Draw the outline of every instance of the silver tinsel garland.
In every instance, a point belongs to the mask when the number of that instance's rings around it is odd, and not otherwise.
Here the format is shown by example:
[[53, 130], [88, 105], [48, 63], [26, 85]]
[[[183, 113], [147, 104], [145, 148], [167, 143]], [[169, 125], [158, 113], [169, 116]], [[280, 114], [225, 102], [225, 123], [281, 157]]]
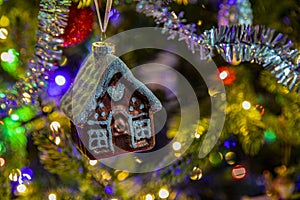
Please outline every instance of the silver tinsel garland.
[[37, 35], [37, 42], [35, 46], [35, 52], [28, 64], [28, 69], [24, 78], [18, 81], [13, 88], [8, 91], [3, 98], [0, 98], [1, 114], [5, 116], [8, 110], [15, 107], [18, 107], [25, 104], [33, 104], [35, 103], [41, 89], [45, 87], [47, 83], [48, 75], [49, 71], [55, 69], [57, 62], [61, 59], [62, 51], [58, 48], [62, 46], [63, 40], [57, 37], [64, 33], [64, 29], [67, 24], [69, 10], [72, 0], [40, 0], [40, 10], [38, 15], [39, 23]]
[[198, 35], [194, 32], [196, 31], [196, 24], [185, 24], [182, 11], [178, 16], [173, 12], [169, 11], [169, 8], [164, 6], [161, 1], [144, 0], [140, 0], [136, 8], [137, 12], [143, 13], [147, 16], [153, 17], [157, 25], [162, 25], [164, 29], [163, 33], [169, 35], [167, 39], [173, 39], [178, 38], [179, 41], [184, 40], [189, 48], [193, 53], [198, 52], [201, 59], [207, 59], [213, 56], [214, 48], [218, 51], [226, 61], [230, 63], [234, 60], [237, 60], [256, 63], [261, 65], [275, 75], [279, 83], [287, 86], [290, 90], [294, 89], [299, 93], [299, 63], [297, 63], [296, 59], [299, 55], [298, 49], [292, 49], [293, 42], [284, 35], [280, 33], [275, 36], [275, 30], [270, 29], [263, 26], [247, 26], [243, 25], [225, 26], [221, 26], [207, 30], [202, 35]]

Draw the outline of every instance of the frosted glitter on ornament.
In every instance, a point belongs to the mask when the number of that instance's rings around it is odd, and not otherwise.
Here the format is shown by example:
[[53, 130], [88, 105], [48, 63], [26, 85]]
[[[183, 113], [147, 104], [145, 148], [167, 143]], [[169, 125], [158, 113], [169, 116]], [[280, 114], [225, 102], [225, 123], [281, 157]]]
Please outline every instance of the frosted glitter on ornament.
[[246, 177], [247, 172], [245, 167], [242, 165], [235, 165], [237, 166], [233, 167], [232, 172], [232, 177], [236, 180], [240, 180]]
[[200, 180], [202, 177], [202, 170], [199, 168], [198, 167], [194, 167], [192, 170], [190, 177], [191, 180]]
[[22, 174], [21, 173], [20, 169], [12, 169], [9, 175], [9, 179], [14, 182], [18, 181], [18, 177]]

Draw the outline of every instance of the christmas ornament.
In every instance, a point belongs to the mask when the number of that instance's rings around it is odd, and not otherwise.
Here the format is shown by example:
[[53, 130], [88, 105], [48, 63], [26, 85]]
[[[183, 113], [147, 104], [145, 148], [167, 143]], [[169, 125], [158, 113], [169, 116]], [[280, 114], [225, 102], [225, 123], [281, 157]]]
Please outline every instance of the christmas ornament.
[[252, 15], [251, 3], [247, 0], [224, 0], [222, 4], [220, 5], [220, 9], [218, 13], [218, 24], [221, 25], [227, 26], [239, 24], [243, 24], [248, 25], [252, 24], [253, 14]]
[[246, 177], [247, 171], [246, 173], [246, 168], [242, 165], [237, 165], [233, 167], [232, 170], [232, 177], [237, 180], [240, 180]]
[[90, 56], [80, 71], [73, 86], [62, 99], [61, 104], [61, 108], [72, 121], [72, 138], [80, 150], [92, 160], [103, 158], [128, 152], [136, 152], [151, 149], [154, 145], [153, 113], [159, 110], [162, 107], [159, 101], [146, 86], [134, 78], [127, 66], [117, 57], [113, 55], [113, 46], [107, 43], [97, 42], [93, 44], [93, 55]]
[[93, 20], [94, 18], [93, 12], [91, 8], [89, 7], [78, 9], [76, 5], [74, 3], [70, 8], [69, 16], [68, 20], [68, 24], [65, 29], [64, 34], [60, 36], [62, 37], [64, 41], [63, 43], [63, 47], [68, 47], [76, 45], [84, 41], [89, 35], [92, 31]]
[[[92, 160], [108, 157], [128, 152], [136, 152], [151, 149], [155, 144], [154, 136], [153, 113], [161, 109], [161, 104], [148, 88], [136, 79], [125, 64], [117, 57], [113, 55], [115, 47], [112, 43], [96, 42], [93, 45], [93, 53], [87, 60], [79, 72], [73, 85], [61, 100], [61, 108], [71, 120], [72, 138], [80, 151]], [[112, 2], [107, 0], [106, 12], [103, 27], [99, 11], [97, 1], [95, 1], [101, 33], [104, 35], [107, 27], [110, 9]]]

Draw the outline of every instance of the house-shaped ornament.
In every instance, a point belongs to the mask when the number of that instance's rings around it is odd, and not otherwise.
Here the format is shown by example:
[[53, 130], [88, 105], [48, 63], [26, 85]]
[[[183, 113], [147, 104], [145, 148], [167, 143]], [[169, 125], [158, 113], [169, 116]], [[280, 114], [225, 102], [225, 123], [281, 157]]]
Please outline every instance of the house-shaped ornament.
[[128, 152], [137, 152], [151, 149], [155, 144], [153, 118], [153, 114], [161, 109], [161, 103], [146, 86], [136, 79], [126, 65], [117, 57], [112, 54], [114, 50], [114, 45], [107, 43], [97, 42], [93, 44], [93, 52], [82, 67], [79, 72], [72, 86], [64, 96], [61, 101], [61, 108], [71, 120], [71, 136], [78, 149], [92, 160], [104, 158]]

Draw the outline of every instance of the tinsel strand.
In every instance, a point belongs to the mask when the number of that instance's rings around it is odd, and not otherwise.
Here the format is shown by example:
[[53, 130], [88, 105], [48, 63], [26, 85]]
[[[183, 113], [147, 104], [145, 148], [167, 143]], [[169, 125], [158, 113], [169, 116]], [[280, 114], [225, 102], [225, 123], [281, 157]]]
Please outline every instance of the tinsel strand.
[[182, 11], [178, 16], [167, 7], [163, 6], [162, 1], [140, 0], [136, 7], [137, 12], [144, 13], [146, 16], [153, 17], [157, 25], [162, 25], [164, 30], [163, 33], [169, 35], [167, 39], [173, 39], [178, 38], [179, 41], [184, 40], [190, 50], [194, 53], [199, 51], [200, 59], [207, 59], [213, 56], [214, 49], [218, 50], [218, 51], [227, 62], [231, 62], [234, 59], [250, 62], [254, 62], [260, 64], [276, 76], [278, 82], [286, 86], [291, 90], [295, 88], [296, 91], [299, 92], [299, 65], [296, 60], [299, 55], [299, 51], [296, 49], [292, 49], [293, 43], [292, 41], [287, 39], [287, 37], [280, 33], [275, 36], [275, 30], [270, 29], [263, 26], [247, 26], [243, 25], [225, 26], [221, 26], [204, 31], [204, 33], [200, 35], [195, 34], [196, 28], [196, 24], [185, 24], [184, 14]]
[[64, 29], [67, 24], [69, 10], [72, 0], [47, 0], [40, 0], [40, 8], [38, 16], [39, 21], [37, 35], [37, 42], [35, 46], [35, 52], [28, 64], [28, 68], [24, 78], [21, 79], [7, 92], [5, 97], [0, 99], [1, 111], [1, 115], [6, 115], [9, 109], [20, 106], [24, 104], [35, 103], [40, 91], [47, 85], [47, 81], [50, 70], [54, 70], [62, 55], [62, 50], [58, 48], [62, 46], [63, 40], [57, 37], [64, 33]]

